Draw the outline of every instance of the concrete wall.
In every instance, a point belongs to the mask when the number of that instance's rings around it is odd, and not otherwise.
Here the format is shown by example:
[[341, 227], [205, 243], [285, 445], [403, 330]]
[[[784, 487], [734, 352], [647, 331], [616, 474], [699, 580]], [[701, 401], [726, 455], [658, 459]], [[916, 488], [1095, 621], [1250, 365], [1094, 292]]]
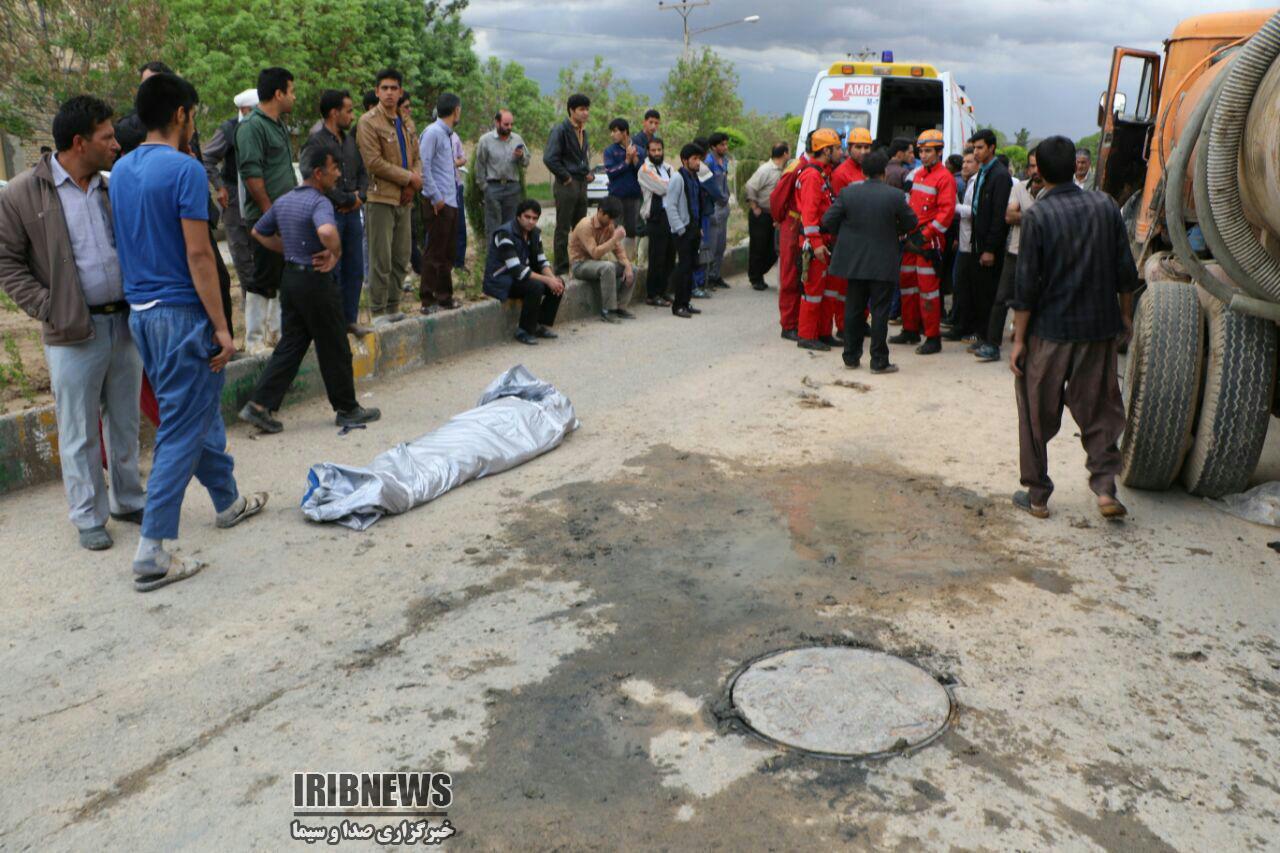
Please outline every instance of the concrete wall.
[[[418, 316], [380, 329], [353, 347], [353, 370], [358, 385], [414, 369], [491, 344], [509, 344], [517, 326], [519, 303], [488, 300], [427, 317]], [[57, 423], [52, 405], [0, 417], [0, 494], [60, 478]], [[246, 402], [267, 362], [267, 356], [241, 358], [228, 364], [221, 404], [224, 419], [230, 424]], [[566, 289], [557, 320], [559, 324], [595, 317], [600, 307], [595, 286], [573, 280]], [[304, 362], [285, 400], [285, 406], [325, 392], [313, 351]], [[746, 246], [730, 249], [722, 269], [726, 276], [746, 270]], [[637, 300], [643, 300], [644, 269], [638, 270]], [[154, 434], [145, 428], [142, 437], [143, 447], [150, 446]]]

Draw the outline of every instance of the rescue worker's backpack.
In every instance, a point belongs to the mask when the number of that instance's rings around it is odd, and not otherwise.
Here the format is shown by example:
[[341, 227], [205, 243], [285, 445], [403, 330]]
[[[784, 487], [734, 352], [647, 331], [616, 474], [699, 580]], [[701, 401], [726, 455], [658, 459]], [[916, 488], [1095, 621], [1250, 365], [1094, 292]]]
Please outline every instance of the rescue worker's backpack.
[[797, 211], [795, 204], [795, 186], [799, 174], [806, 169], [814, 167], [813, 163], [806, 163], [801, 166], [784, 172], [770, 195], [769, 200], [770, 215], [774, 222], [782, 223], [790, 213]]

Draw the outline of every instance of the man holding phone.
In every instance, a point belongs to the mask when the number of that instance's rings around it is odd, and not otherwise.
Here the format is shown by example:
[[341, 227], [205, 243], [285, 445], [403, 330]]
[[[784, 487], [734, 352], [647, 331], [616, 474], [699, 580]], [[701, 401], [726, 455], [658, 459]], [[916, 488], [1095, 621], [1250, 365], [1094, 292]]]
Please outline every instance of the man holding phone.
[[495, 116], [493, 129], [480, 137], [475, 154], [475, 164], [478, 182], [483, 191], [486, 239], [491, 238], [496, 229], [513, 219], [521, 197], [520, 171], [530, 165], [530, 155], [522, 137], [513, 130], [514, 117], [510, 110], [502, 109]]

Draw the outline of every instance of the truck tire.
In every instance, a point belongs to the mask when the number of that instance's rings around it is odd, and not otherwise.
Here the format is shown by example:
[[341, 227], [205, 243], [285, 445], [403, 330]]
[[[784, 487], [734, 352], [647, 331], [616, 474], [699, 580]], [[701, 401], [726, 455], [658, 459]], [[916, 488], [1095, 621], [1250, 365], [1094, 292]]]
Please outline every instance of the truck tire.
[[1137, 308], [1124, 383], [1126, 426], [1121, 439], [1122, 468], [1120, 481], [1129, 488], [1164, 491], [1174, 483], [1188, 450], [1200, 387], [1200, 373], [1203, 356], [1203, 328], [1202, 311], [1195, 286], [1182, 281], [1150, 281]]
[[1219, 300], [1209, 300], [1206, 310], [1208, 341], [1200, 412], [1194, 428], [1193, 442], [1182, 472], [1182, 483], [1191, 494], [1215, 498], [1244, 490], [1257, 464], [1267, 433], [1276, 375], [1277, 353], [1277, 331], [1273, 322], [1228, 310]]

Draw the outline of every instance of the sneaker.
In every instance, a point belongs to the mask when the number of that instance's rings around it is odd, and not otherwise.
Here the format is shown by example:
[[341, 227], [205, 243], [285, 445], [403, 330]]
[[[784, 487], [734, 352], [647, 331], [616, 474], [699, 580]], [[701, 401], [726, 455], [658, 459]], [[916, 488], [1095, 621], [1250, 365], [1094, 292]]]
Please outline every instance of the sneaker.
[[980, 362], [995, 362], [1001, 360], [1001, 353], [999, 348], [988, 344], [982, 344], [974, 353], [975, 358]]
[[870, 369], [871, 374], [889, 374], [898, 372], [898, 366], [887, 362], [880, 364], [873, 363]]
[[970, 354], [975, 354], [985, 343], [981, 341], [971, 343], [966, 347], [966, 351]]
[[380, 410], [376, 408], [366, 408], [357, 404], [355, 408], [346, 412], [337, 412], [335, 419], [335, 425], [342, 427], [361, 425], [377, 421], [381, 416]]
[[799, 338], [797, 342], [798, 347], [803, 349], [815, 351], [828, 351], [832, 348], [828, 344], [824, 343], [820, 340], [815, 339]]
[[942, 349], [940, 337], [929, 337], [919, 346], [915, 350], [916, 354], [923, 355], [930, 355], [940, 353]]
[[920, 343], [920, 334], [913, 332], [904, 331], [888, 338], [888, 343], [893, 344], [911, 345]]
[[710, 292], [703, 288], [694, 288], [691, 293], [691, 298], [706, 299], [711, 298]]
[[636, 315], [628, 310], [626, 309], [616, 309], [612, 311], [613, 316], [625, 319], [636, 319]]
[[798, 341], [799, 339], [798, 331], [795, 329], [783, 329], [781, 333], [781, 338], [785, 340], [794, 341]]
[[284, 430], [281, 422], [271, 416], [270, 412], [247, 402], [238, 415], [239, 419], [256, 427], [263, 433], [270, 434], [275, 434]]

